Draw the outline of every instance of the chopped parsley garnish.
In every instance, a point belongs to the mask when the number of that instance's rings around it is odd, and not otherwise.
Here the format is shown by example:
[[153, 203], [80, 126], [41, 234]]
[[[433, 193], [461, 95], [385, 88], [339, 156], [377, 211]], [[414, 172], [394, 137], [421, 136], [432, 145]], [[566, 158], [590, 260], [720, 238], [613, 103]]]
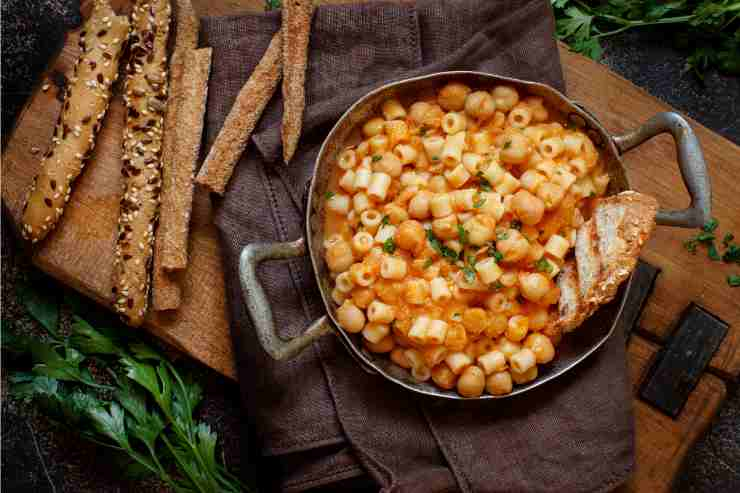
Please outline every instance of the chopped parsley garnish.
[[727, 284], [732, 287], [740, 287], [740, 275], [735, 274], [733, 275], [728, 275], [726, 279], [727, 280]]
[[335, 192], [331, 191], [327, 191], [325, 195], [326, 200], [330, 200], [331, 199], [335, 196]]
[[485, 197], [481, 197], [479, 193], [476, 193], [473, 197], [474, 200], [473, 207], [477, 209], [481, 208], [485, 204], [487, 199]]
[[504, 145], [503, 144], [503, 149], [507, 149], [511, 147], [511, 141], [506, 141]]
[[709, 233], [713, 233], [715, 231], [719, 224], [718, 220], [715, 218], [713, 218], [704, 224], [702, 228], [705, 232]]
[[464, 276], [467, 283], [471, 284], [475, 281], [476, 277], [476, 273], [475, 269], [471, 266], [470, 265], [466, 265], [462, 270]]
[[385, 226], [390, 224], [390, 219], [388, 215], [384, 215], [382, 219], [381, 224]]
[[428, 240], [433, 249], [437, 251], [440, 255], [446, 259], [451, 262], [455, 262], [459, 259], [458, 253], [443, 244], [436, 236], [431, 229], [427, 229], [426, 232]]
[[496, 236], [497, 241], [505, 240], [509, 238], [509, 233], [506, 231], [502, 231], [497, 233], [497, 238]]
[[463, 226], [458, 224], [457, 228], [458, 234], [458, 238], [460, 242], [462, 245], [466, 245], [468, 241], [468, 233], [464, 228]]
[[711, 260], [716, 261], [720, 261], [721, 257], [713, 241], [709, 246], [708, 249], [708, 256]]
[[498, 290], [502, 289], [504, 287], [501, 281], [499, 280], [498, 280], [491, 284], [491, 288]]
[[489, 181], [484, 175], [482, 171], [479, 171], [476, 176], [478, 177], [478, 187], [481, 191], [488, 192], [492, 191], [492, 187]]
[[432, 266], [433, 262], [434, 261], [430, 258], [426, 260], [423, 266], [424, 271], [425, 270]]
[[372, 158], [372, 162], [376, 162], [381, 160], [382, 158], [382, 156], [380, 155], [374, 155]]
[[432, 159], [432, 161], [439, 161], [440, 158], [437, 156], [433, 156]]
[[722, 260], [727, 263], [736, 263], [740, 264], [740, 246], [736, 244], [729, 244], [727, 248], [722, 257]]
[[477, 258], [473, 255], [468, 255], [467, 260], [469, 265], [470, 264], [471, 266], [475, 266], [477, 262]]
[[503, 254], [497, 250], [494, 244], [490, 244], [488, 252], [488, 255], [494, 259], [497, 263], [503, 260]]
[[734, 235], [731, 233], [726, 233], [722, 241], [723, 244], [726, 248], [730, 246], [730, 244], [734, 239]]
[[392, 254], [396, 251], [396, 246], [392, 237], [390, 237], [384, 241], [383, 246], [383, 251], [386, 253]]
[[537, 271], [542, 272], [551, 273], [553, 269], [552, 265], [543, 257], [542, 257], [535, 263], [535, 267]]
[[428, 131], [429, 130], [428, 127], [424, 126], [421, 126], [419, 130], [419, 135], [422, 137], [424, 137]]
[[516, 220], [516, 219], [511, 221], [510, 226], [511, 229], [520, 230], [521, 230], [522, 224], [520, 220]]

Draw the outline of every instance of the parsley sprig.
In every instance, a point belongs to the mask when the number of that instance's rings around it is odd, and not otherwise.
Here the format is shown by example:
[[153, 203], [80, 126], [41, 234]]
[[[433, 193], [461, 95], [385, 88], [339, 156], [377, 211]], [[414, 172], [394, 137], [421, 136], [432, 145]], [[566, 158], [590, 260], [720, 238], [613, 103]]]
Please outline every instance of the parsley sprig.
[[[31, 366], [9, 374], [10, 396], [33, 401], [51, 419], [86, 439], [112, 449], [122, 474], [130, 476], [155, 475], [176, 492], [239, 492], [248, 490], [220, 461], [216, 452], [218, 437], [208, 424], [196, 421], [194, 413], [203, 396], [202, 387], [190, 373], [177, 368], [155, 349], [143, 342], [131, 330], [96, 327], [81, 317], [74, 315], [70, 334], [63, 334], [59, 327], [60, 304], [57, 297], [23, 285], [18, 294], [22, 303], [45, 331], [43, 338], [11, 333], [4, 320], [2, 349], [21, 356], [30, 355]], [[69, 302], [74, 311], [82, 304]], [[93, 309], [86, 309], [89, 315], [94, 316]]]
[[662, 26], [674, 39], [674, 44], [687, 52], [686, 64], [701, 80], [706, 69], [713, 68], [732, 74], [740, 74], [740, 35], [738, 31], [740, 20], [740, 0], [686, 0], [668, 1], [646, 0], [611, 0], [607, 2], [585, 2], [581, 0], [551, 0], [557, 21], [557, 36], [568, 44], [573, 50], [597, 60], [602, 56], [601, 39], [618, 34], [631, 29], [649, 26]]
[[442, 242], [434, 233], [431, 229], [426, 229], [427, 238], [430, 244], [434, 250], [438, 252], [441, 256], [451, 262], [456, 262], [459, 258], [458, 253], [445, 245]]
[[[704, 225], [699, 233], [692, 237], [684, 241], [683, 245], [691, 254], [696, 254], [699, 245], [705, 245], [707, 248], [707, 254], [710, 259], [714, 261], [722, 261], [725, 263], [735, 263], [740, 264], [740, 245], [733, 242], [735, 236], [731, 233], [726, 233], [722, 239], [722, 246], [726, 249], [721, 256], [715, 241], [719, 238], [716, 233], [719, 223], [717, 219], [713, 218]], [[740, 283], [737, 275], [729, 275], [726, 282], [732, 287], [737, 287]]]

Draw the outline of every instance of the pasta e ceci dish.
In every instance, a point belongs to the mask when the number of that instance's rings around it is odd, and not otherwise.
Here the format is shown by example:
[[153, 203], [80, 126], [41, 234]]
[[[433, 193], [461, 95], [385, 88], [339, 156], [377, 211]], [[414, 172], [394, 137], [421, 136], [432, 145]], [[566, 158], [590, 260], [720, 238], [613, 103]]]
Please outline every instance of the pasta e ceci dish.
[[577, 229], [589, 215], [595, 198], [604, 195], [610, 179], [591, 140], [538, 98], [521, 94], [512, 86], [500, 85], [484, 91], [452, 81], [435, 93], [420, 94], [418, 101], [385, 100], [380, 115], [366, 121], [354, 142], [341, 152], [331, 176], [325, 204], [325, 260], [334, 281], [332, 297], [337, 306], [336, 319], [345, 332], [361, 334], [365, 348], [374, 353], [387, 353], [395, 364], [408, 370], [416, 381], [431, 381], [442, 389], [454, 389], [464, 397], [478, 397], [485, 391], [496, 396], [511, 393], [514, 384], [524, 384], [537, 378], [538, 368], [555, 358], [555, 346], [544, 330], [556, 319], [560, 292], [554, 280], [574, 245]]

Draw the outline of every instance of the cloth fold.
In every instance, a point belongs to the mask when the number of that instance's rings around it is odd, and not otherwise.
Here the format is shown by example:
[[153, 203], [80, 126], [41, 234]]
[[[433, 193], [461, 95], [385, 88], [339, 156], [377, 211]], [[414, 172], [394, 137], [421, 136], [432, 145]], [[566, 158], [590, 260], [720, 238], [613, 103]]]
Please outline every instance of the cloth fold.
[[[318, 7], [313, 20], [307, 79], [304, 129], [296, 156], [290, 166], [282, 165], [279, 127], [282, 103], [278, 95], [270, 102], [222, 200], [214, 197], [215, 219], [222, 242], [230, 320], [245, 414], [245, 447], [245, 455], [268, 457], [260, 475], [272, 477], [268, 488], [295, 492], [367, 473], [384, 491], [404, 492], [489, 491], [607, 491], [622, 483], [631, 472], [633, 459], [633, 423], [624, 346], [618, 334], [581, 366], [556, 380], [516, 398], [487, 402], [445, 402], [418, 396], [362, 371], [333, 336], [326, 336], [289, 362], [275, 362], [261, 349], [244, 306], [237, 273], [240, 250], [251, 241], [292, 241], [303, 234], [304, 191], [320, 146], [330, 127], [355, 100], [384, 82], [444, 70], [477, 70], [544, 82], [562, 91], [564, 85], [553, 33], [554, 22], [548, 0], [420, 0], [415, 3], [374, 3]], [[202, 41], [214, 50], [205, 142], [211, 146], [238, 92], [258, 62], [280, 22], [280, 12], [203, 20]], [[265, 264], [260, 272], [282, 337], [293, 337], [324, 312], [308, 258]]]

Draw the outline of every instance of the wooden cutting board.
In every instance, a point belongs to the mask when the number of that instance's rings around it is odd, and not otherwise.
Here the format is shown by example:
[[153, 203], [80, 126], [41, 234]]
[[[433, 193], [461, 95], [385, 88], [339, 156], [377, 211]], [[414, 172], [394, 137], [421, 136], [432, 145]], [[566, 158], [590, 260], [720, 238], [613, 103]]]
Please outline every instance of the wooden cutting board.
[[[33, 262], [47, 273], [101, 303], [108, 303], [120, 188], [120, 142], [123, 123], [122, 99], [115, 97], [100, 135], [94, 157], [77, 183], [73, 196], [56, 231], [33, 252]], [[729, 324], [729, 332], [710, 363], [711, 371], [723, 377], [738, 377], [740, 370], [740, 291], [729, 288], [724, 277], [740, 269], [707, 260], [705, 253], [693, 257], [685, 252], [681, 242], [694, 232], [670, 228], [657, 228], [642, 257], [662, 270], [638, 323], [641, 336], [633, 336], [629, 349], [633, 382], [639, 383], [684, 310], [693, 301]], [[196, 192], [190, 244], [191, 265], [183, 277], [184, 304], [178, 311], [151, 313], [145, 325], [152, 333], [227, 376], [235, 377], [226, 311], [224, 281], [216, 228], [212, 225], [210, 199], [202, 190]], [[725, 395], [724, 382], [712, 374], [703, 375], [676, 421], [636, 398], [638, 463], [637, 474], [627, 490], [666, 491], [688, 448], [711, 420]], [[569, 96], [587, 106], [613, 134], [619, 134], [637, 126], [654, 114], [672, 109], [599, 64], [560, 47]], [[2, 197], [17, 225], [23, 199], [50, 138], [60, 105], [54, 84], [45, 93], [39, 84], [21, 115], [2, 155]], [[624, 158], [634, 189], [655, 195], [664, 207], [683, 207], [689, 202], [678, 172], [672, 140], [662, 135], [631, 152]], [[720, 222], [722, 231], [740, 232], [739, 194], [740, 148], [695, 122], [691, 121], [704, 150], [713, 188], [713, 214]], [[193, 0], [199, 15], [224, 15], [263, 10], [263, 0]], [[68, 72], [77, 56], [77, 32], [70, 33], [58, 58], [51, 64], [50, 71]]]

